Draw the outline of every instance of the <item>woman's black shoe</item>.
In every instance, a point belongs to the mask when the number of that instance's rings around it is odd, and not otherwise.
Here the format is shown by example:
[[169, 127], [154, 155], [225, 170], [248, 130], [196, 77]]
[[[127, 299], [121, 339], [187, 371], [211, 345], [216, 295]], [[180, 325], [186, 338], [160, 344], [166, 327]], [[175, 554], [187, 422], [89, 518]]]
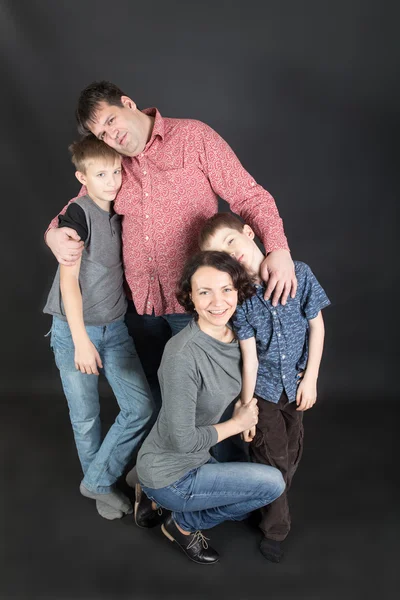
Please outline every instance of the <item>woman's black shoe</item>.
[[139, 483], [135, 484], [135, 494], [134, 517], [136, 525], [142, 528], [151, 528], [161, 524], [165, 517], [161, 508], [155, 511], [152, 507], [152, 502], [143, 491]]
[[180, 532], [176, 526], [172, 517], [170, 514], [161, 527], [161, 529], [165, 536], [170, 540], [177, 543], [180, 548], [182, 549], [189, 559], [199, 564], [213, 564], [219, 561], [219, 554], [212, 548], [208, 546], [207, 539], [200, 531], [197, 531], [188, 535], [185, 535]]

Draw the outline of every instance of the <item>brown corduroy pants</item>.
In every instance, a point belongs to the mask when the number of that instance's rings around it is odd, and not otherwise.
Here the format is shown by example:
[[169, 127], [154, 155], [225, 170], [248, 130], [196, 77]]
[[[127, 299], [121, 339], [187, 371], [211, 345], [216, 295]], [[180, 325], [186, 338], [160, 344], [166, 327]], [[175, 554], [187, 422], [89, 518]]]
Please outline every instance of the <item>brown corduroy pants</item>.
[[283, 541], [289, 533], [291, 521], [287, 496], [295, 472], [300, 461], [303, 449], [303, 412], [297, 410], [296, 402], [289, 402], [285, 391], [277, 404], [258, 397], [259, 416], [255, 437], [249, 448], [250, 457], [253, 462], [269, 465], [275, 467], [281, 471], [286, 484], [286, 489], [280, 497], [268, 506], [261, 509], [262, 518], [259, 526], [265, 537], [279, 541]]

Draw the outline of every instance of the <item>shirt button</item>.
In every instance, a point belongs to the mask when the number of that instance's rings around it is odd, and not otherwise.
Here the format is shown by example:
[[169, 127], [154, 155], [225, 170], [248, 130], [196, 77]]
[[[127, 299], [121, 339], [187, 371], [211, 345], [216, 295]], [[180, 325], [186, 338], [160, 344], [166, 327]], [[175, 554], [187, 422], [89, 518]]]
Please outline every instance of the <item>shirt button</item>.
[[153, 280], [154, 282], [154, 277], [153, 276], [150, 278], [152, 282]]
[[282, 359], [285, 359], [286, 356], [283, 354], [282, 357]]
[[280, 332], [279, 334], [278, 332], [277, 337], [280, 338], [281, 336]]
[[145, 238], [146, 242], [147, 241], [149, 240], [149, 236], [146, 235]]
[[152, 257], [148, 257], [148, 260], [151, 261], [152, 261]]
[[251, 186], [255, 186], [255, 182], [253, 180], [251, 183]]
[[275, 316], [276, 316], [276, 312], [275, 310], [271, 313]]
[[282, 375], [282, 379], [285, 379], [286, 376], [284, 375]]
[[146, 219], [150, 217], [149, 216], [147, 213], [145, 216]]
[[147, 171], [143, 171], [143, 175], [146, 175], [147, 173]]
[[148, 193], [146, 191], [145, 193], [145, 197], [148, 197]]
[[143, 151], [140, 155], [140, 157], [143, 157], [144, 156], [144, 152]]

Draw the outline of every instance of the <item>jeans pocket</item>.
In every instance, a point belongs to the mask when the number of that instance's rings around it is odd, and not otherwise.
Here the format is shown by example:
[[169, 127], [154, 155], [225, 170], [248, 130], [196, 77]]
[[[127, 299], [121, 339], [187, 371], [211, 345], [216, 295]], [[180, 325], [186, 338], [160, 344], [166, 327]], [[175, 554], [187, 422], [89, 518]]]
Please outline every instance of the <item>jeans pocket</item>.
[[197, 468], [194, 468], [189, 471], [182, 477], [178, 480], [169, 486], [168, 487], [173, 491], [183, 498], [188, 499], [191, 495], [195, 479]]

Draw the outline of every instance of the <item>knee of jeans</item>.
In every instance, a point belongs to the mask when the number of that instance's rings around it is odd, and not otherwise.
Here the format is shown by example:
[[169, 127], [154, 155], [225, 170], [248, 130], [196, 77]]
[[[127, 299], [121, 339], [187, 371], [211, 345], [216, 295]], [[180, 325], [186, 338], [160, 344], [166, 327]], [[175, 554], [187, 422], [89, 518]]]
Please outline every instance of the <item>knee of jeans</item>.
[[85, 436], [91, 433], [91, 431], [95, 425], [98, 417], [98, 415], [93, 416], [85, 419], [81, 418], [74, 418], [71, 414], [71, 421], [72, 427], [75, 433], [79, 433], [80, 435]]
[[267, 495], [270, 495], [272, 492], [276, 499], [284, 492], [286, 485], [282, 474], [279, 470], [274, 467], [270, 466], [264, 466], [268, 470], [265, 474], [266, 476], [265, 480]]

